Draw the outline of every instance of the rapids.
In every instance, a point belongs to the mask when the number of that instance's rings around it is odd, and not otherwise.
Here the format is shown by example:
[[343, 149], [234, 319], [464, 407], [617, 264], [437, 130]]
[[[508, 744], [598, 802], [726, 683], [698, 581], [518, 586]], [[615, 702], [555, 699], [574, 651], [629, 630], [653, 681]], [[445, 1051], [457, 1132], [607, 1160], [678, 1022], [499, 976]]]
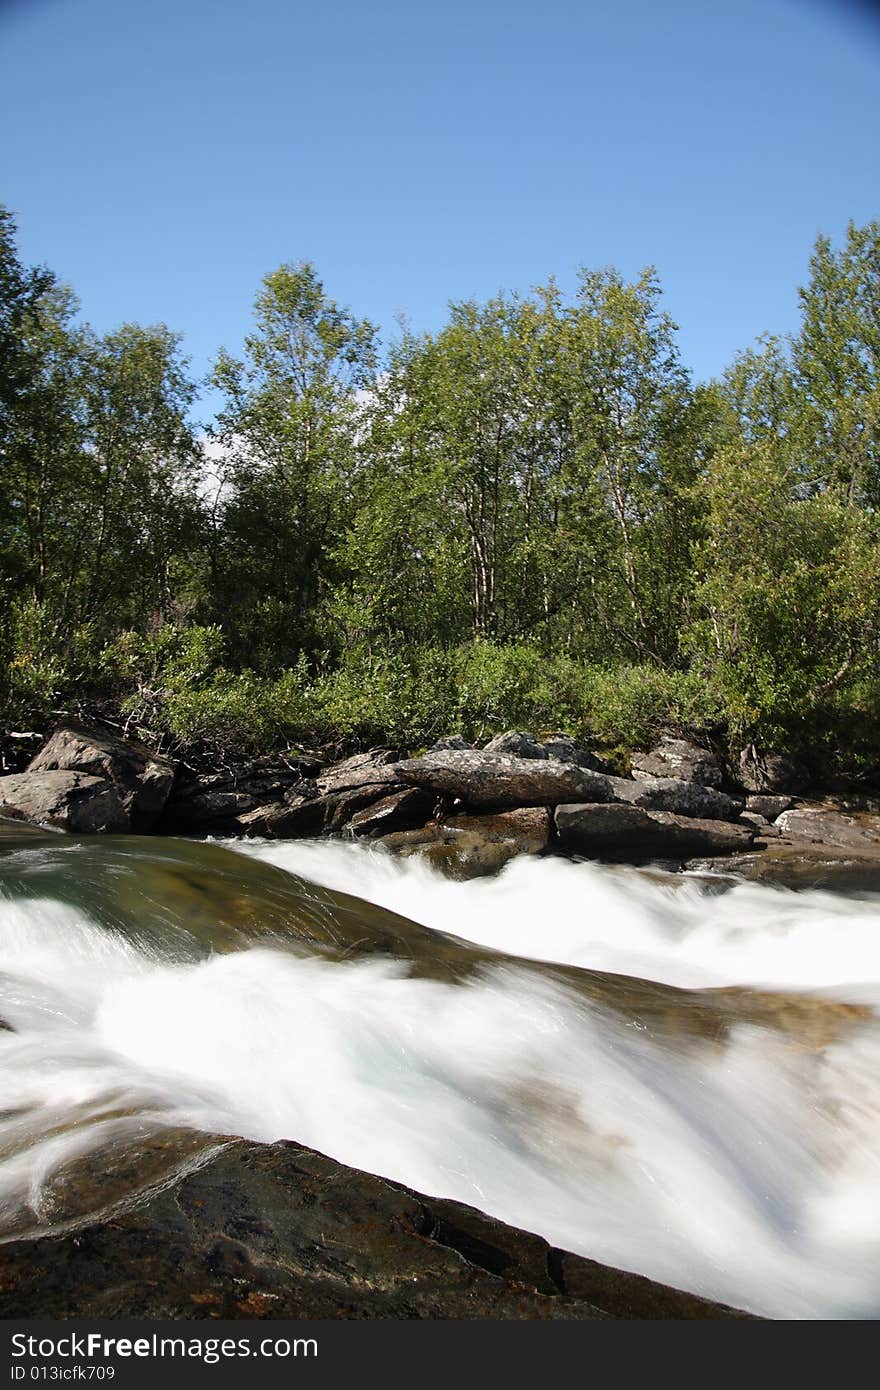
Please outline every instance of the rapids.
[[200, 1155], [200, 1136], [237, 1135], [265, 1142], [287, 1137], [430, 1194], [461, 1200], [583, 1255], [775, 1317], [877, 1317], [880, 1309], [880, 899], [523, 857], [494, 878], [463, 884], [367, 845], [341, 842], [206, 843], [139, 837], [75, 838], [0, 826], [0, 1190], [0, 1239], [58, 1228], [133, 1196]]

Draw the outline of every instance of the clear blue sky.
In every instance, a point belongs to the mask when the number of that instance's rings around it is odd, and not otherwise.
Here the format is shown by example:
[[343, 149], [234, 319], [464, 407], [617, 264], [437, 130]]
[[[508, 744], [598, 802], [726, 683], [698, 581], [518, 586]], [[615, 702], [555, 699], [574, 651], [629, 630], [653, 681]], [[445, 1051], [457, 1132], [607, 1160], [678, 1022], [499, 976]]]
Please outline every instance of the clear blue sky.
[[124, 320], [164, 321], [183, 332], [195, 369], [205, 371], [218, 346], [239, 347], [261, 276], [284, 260], [313, 259], [330, 293], [391, 333], [399, 310], [419, 329], [440, 326], [447, 300], [529, 287], [553, 274], [570, 286], [576, 266], [615, 264], [631, 277], [648, 262], [657, 266], [687, 364], [700, 379], [716, 373], [760, 332], [791, 329], [812, 243], [820, 229], [838, 238], [850, 217], [861, 223], [880, 216], [880, 24], [840, 0], [530, 0], [379, 0], [374, 4], [310, 0], [0, 0], [0, 199], [16, 213], [23, 259], [46, 263], [76, 287], [88, 318], [102, 331]]

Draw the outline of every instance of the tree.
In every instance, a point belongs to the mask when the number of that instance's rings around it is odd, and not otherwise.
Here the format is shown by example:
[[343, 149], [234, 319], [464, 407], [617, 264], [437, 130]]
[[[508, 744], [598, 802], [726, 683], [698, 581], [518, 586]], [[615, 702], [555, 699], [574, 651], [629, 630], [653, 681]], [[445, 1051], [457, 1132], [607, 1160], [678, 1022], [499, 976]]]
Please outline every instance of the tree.
[[312, 263], [287, 264], [266, 276], [255, 304], [256, 326], [246, 340], [243, 361], [221, 352], [213, 378], [227, 398], [215, 431], [226, 453], [227, 497], [221, 509], [213, 557], [213, 597], [217, 616], [228, 628], [237, 658], [268, 666], [294, 660], [300, 652], [313, 653], [319, 643], [320, 613], [332, 577], [333, 551], [344, 529], [363, 393], [372, 385], [376, 364], [375, 327], [366, 320], [358, 320], [328, 297]]

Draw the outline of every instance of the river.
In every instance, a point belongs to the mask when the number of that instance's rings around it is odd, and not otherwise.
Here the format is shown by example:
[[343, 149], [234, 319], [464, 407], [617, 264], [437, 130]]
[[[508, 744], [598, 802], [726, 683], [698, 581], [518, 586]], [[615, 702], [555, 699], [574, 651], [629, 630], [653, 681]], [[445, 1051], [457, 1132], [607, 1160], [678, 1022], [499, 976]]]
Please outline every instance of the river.
[[493, 878], [453, 883], [418, 859], [398, 859], [367, 845], [335, 841], [202, 843], [153, 837], [67, 837], [7, 826], [0, 831], [0, 1140], [0, 1238], [34, 1234], [84, 1217], [65, 1194], [84, 1165], [101, 1175], [107, 1152], [106, 1204], [130, 1196], [157, 1174], [118, 1164], [120, 1146], [137, 1153], [149, 1134], [197, 1132], [300, 1141], [355, 1167], [391, 1177], [426, 1193], [459, 1199], [578, 1253], [775, 1318], [880, 1316], [880, 899], [522, 856]]

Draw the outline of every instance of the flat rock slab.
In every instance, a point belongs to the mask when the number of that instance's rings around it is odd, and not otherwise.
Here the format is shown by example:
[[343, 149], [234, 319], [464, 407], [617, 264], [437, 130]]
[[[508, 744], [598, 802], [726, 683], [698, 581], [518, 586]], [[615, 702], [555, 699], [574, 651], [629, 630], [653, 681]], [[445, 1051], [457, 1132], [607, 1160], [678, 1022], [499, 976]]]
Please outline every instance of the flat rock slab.
[[130, 813], [122, 804], [115, 788], [108, 780], [76, 771], [60, 770], [29, 771], [0, 778], [0, 815], [77, 833], [124, 832], [131, 829]]
[[651, 810], [664, 811], [679, 815], [704, 819], [735, 820], [739, 816], [742, 803], [723, 793], [698, 782], [669, 777], [658, 777], [642, 774], [637, 780], [609, 777], [614, 799]]
[[461, 1204], [423, 1196], [397, 1184], [354, 1170], [294, 1143], [257, 1145], [234, 1141], [144, 1204], [70, 1234], [0, 1245], [0, 1318], [132, 1317], [182, 1319], [222, 1318], [703, 1319], [745, 1317], [749, 1315], [551, 1247], [542, 1238], [516, 1229]]
[[849, 814], [835, 810], [807, 807], [784, 811], [775, 821], [775, 826], [785, 838], [795, 842], [803, 841], [852, 851], [861, 855], [877, 856], [880, 861], [880, 816], [868, 814]]
[[374, 749], [364, 753], [357, 754], [324, 770], [317, 778], [318, 790], [322, 795], [354, 789], [369, 785], [399, 782], [393, 766], [399, 756], [393, 749]]
[[647, 810], [631, 804], [612, 803], [608, 804], [566, 804], [556, 807], [555, 821], [560, 847], [564, 852], [612, 861], [638, 863], [661, 859], [684, 860], [697, 855], [721, 855], [748, 850], [755, 837], [754, 827], [713, 820], [677, 816], [667, 812]]
[[598, 802], [610, 799], [612, 790], [607, 776], [555, 759], [524, 758], [466, 750], [446, 750], [399, 762], [394, 769], [400, 782], [426, 788], [440, 795], [459, 798], [467, 807], [501, 809], [532, 806], [550, 806], [576, 800]]
[[107, 732], [68, 722], [57, 728], [44, 746], [28, 765], [28, 773], [64, 770], [85, 773], [111, 783], [123, 808], [129, 816], [132, 828], [142, 831], [150, 828], [160, 815], [170, 794], [177, 764], [138, 741], [115, 736]]

